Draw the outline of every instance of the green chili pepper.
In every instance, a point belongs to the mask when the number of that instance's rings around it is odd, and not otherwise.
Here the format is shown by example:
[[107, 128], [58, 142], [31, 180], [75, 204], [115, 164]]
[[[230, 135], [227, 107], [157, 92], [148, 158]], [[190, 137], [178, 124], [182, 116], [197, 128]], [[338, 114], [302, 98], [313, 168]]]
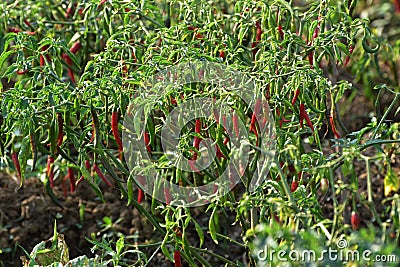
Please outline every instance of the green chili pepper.
[[[362, 45], [364, 49], [367, 53], [375, 53], [379, 50], [380, 46], [380, 45], [371, 35], [370, 29], [366, 27], [364, 30], [364, 36], [362, 40]], [[368, 45], [368, 39], [374, 40], [373, 41], [377, 43], [376, 47], [372, 48]]]

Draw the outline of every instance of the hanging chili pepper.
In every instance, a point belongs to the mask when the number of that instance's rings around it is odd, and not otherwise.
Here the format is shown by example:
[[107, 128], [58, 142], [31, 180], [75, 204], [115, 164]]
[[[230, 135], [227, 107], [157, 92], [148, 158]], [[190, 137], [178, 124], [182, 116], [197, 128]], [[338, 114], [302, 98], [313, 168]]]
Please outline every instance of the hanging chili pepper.
[[101, 0], [99, 4], [98, 3], [98, 7], [99, 7], [106, 3], [108, 1], [106, 0]]
[[179, 250], [175, 250], [174, 253], [174, 255], [175, 267], [182, 267], [181, 258], [180, 252]]
[[291, 103], [293, 107], [298, 98], [300, 93], [300, 90], [298, 89], [296, 89], [294, 96], [291, 102]]
[[255, 103], [255, 104], [251, 120], [250, 129], [250, 131], [254, 133], [258, 136], [257, 130], [256, 127], [257, 116], [260, 114], [261, 108], [261, 99], [257, 99]]
[[281, 25], [278, 25], [278, 31], [281, 39], [284, 39], [284, 33]]
[[318, 16], [318, 22], [316, 28], [315, 27], [314, 32], [312, 38], [314, 39], [318, 37], [320, 29], [321, 23], [321, 16]]
[[218, 145], [216, 145], [216, 157], [220, 159], [223, 158], [227, 159], [226, 158], [226, 157], [221, 151]]
[[62, 57], [67, 64], [69, 65], [73, 65], [73, 62], [69, 55], [65, 53], [64, 54], [63, 52]]
[[[42, 68], [45, 64], [45, 59], [43, 55], [41, 53], [40, 56], [40, 65]], [[42, 47], [41, 50], [42, 51], [46, 51], [49, 47], [50, 46], [46, 45]], [[46, 58], [49, 63], [51, 60], [51, 59], [50, 55], [46, 55]]]
[[12, 27], [10, 27], [9, 29], [8, 27], [8, 32], [18, 33], [23, 32], [31, 36], [35, 35], [37, 33], [35, 32], [27, 31], [23, 31], [20, 29]]
[[73, 83], [75, 84], [76, 82], [73, 70], [70, 68], [68, 68], [67, 71], [70, 78]]
[[[350, 56], [347, 55], [343, 64], [344, 67], [346, 67], [350, 59]], [[351, 45], [349, 47], [349, 53], [352, 54], [354, 49], [354, 47], [355, 46]]]
[[308, 125], [312, 130], [314, 133], [314, 127], [305, 109], [305, 106], [302, 102], [300, 105], [300, 125], [302, 128], [303, 124], [303, 120], [305, 119]]
[[47, 176], [49, 179], [50, 184], [50, 188], [53, 188], [54, 184], [54, 168], [53, 170], [54, 157], [51, 155], [48, 156], [47, 165]]
[[167, 187], [164, 187], [164, 195], [165, 197], [166, 205], [170, 205], [172, 198], [169, 187], [165, 186]]
[[329, 116], [329, 120], [332, 131], [335, 137], [336, 138], [340, 138], [340, 135], [337, 130], [335, 126], [334, 118], [333, 116]]
[[111, 183], [105, 176], [95, 162], [93, 165], [93, 169], [102, 180], [110, 187], [112, 187], [112, 184]]
[[[140, 205], [141, 204], [144, 198], [144, 193], [143, 188], [142, 190], [139, 186], [138, 188], [138, 196], [137, 201]], [[139, 184], [143, 185], [145, 184], [145, 180], [144, 176], [138, 176], [138, 180]]]
[[74, 172], [72, 168], [68, 168], [68, 174], [67, 174], [70, 181], [70, 191], [72, 194], [75, 190], [75, 181]]
[[354, 231], [359, 229], [360, 225], [360, 218], [357, 212], [353, 211], [351, 215], [351, 224], [352, 228]]
[[291, 192], [293, 192], [297, 190], [298, 186], [298, 181], [294, 180], [293, 180], [291, 184]]
[[18, 157], [18, 153], [17, 152], [13, 152], [11, 156], [13, 162], [17, 171], [17, 173], [20, 180], [22, 178], [20, 164]]
[[[122, 152], [123, 150], [122, 141], [119, 132], [118, 125], [119, 115], [118, 111], [114, 111], [113, 113], [112, 111], [111, 126], [113, 134], [114, 137], [117, 143], [119, 152]], [[122, 156], [122, 154], [119, 155]]]
[[149, 153], [151, 153], [150, 138], [150, 136], [148, 132], [146, 130], [144, 133], [144, 142]]
[[137, 201], [140, 205], [141, 204], [144, 198], [144, 193], [142, 189], [140, 188], [138, 188], [138, 196]]
[[71, 53], [75, 54], [81, 49], [81, 45], [80, 41], [77, 41], [71, 46], [70, 51]]
[[15, 73], [18, 75], [22, 75], [27, 73], [29, 71], [27, 70], [19, 70]]
[[255, 40], [252, 44], [253, 57], [255, 60], [255, 57], [258, 51], [258, 49], [257, 47], [261, 40], [262, 31], [261, 26], [261, 24], [258, 20], [256, 23], [256, 36]]
[[64, 133], [63, 126], [64, 122], [62, 114], [63, 113], [57, 112], [58, 129], [57, 144], [58, 148], [59, 147], [62, 145], [63, 141]]
[[[201, 121], [200, 119], [196, 119], [195, 124], [195, 133], [199, 134], [200, 136], [202, 125], [201, 126]], [[193, 147], [195, 147], [198, 151], [199, 149], [201, 138], [195, 135], [193, 143]], [[193, 158], [191, 159], [196, 160], [197, 158], [197, 152], [194, 152]]]
[[232, 121], [235, 133], [237, 138], [239, 137], [239, 125], [238, 116], [235, 112], [232, 116]]
[[398, 14], [400, 13], [400, 0], [394, 0], [395, 13]]

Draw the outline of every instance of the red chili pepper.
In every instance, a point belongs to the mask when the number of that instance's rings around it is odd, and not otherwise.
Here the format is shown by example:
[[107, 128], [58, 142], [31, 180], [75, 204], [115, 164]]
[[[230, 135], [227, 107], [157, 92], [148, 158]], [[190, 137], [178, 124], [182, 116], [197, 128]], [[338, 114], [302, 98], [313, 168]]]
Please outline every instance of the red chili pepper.
[[76, 82], [73, 70], [70, 68], [67, 69], [68, 73], [68, 74], [72, 82], [75, 84]]
[[77, 41], [71, 46], [70, 51], [71, 53], [75, 54], [80, 50], [81, 46], [81, 45], [80, 41]]
[[[343, 62], [344, 67], [346, 67], [350, 59], [350, 56], [346, 56], [344, 63]], [[355, 46], [351, 45], [349, 47], [349, 53], [352, 54], [354, 49], [354, 47]]]
[[258, 134], [256, 129], [256, 125], [257, 117], [260, 113], [261, 109], [261, 99], [257, 99], [255, 103], [254, 110], [252, 115], [250, 127], [250, 131], [251, 131], [257, 135]]
[[218, 145], [216, 145], [216, 157], [220, 159], [223, 158], [227, 159], [226, 158], [226, 157], [221, 151]]
[[68, 168], [68, 177], [70, 181], [70, 191], [72, 194], [75, 190], [75, 180], [74, 173], [72, 168]]
[[314, 55], [313, 51], [310, 51], [308, 54], [308, 59], [310, 66], [310, 68], [313, 68], [313, 59]]
[[281, 38], [282, 39], [284, 39], [284, 33], [282, 29], [282, 26], [280, 25], [278, 25], [278, 31]]
[[99, 167], [98, 167], [96, 163], [93, 164], [93, 169], [102, 180], [110, 187], [112, 187], [112, 184], [111, 183], [105, 176], [101, 171]]
[[114, 137], [118, 145], [118, 149], [120, 153], [121, 152], [123, 151], [122, 141], [120, 136], [118, 126], [119, 114], [116, 110], [115, 112], [112, 112], [111, 125], [112, 130], [113, 134]]
[[171, 104], [175, 106], [177, 105], [177, 100], [173, 97], [171, 95]]
[[319, 15], [318, 19], [318, 23], [315, 29], [314, 28], [314, 32], [312, 38], [314, 39], [318, 37], [320, 29], [321, 22], [321, 18]]
[[45, 64], [45, 60], [43, 56], [44, 55], [40, 55], [40, 60], [39, 64], [40, 62], [40, 67], [43, 67]]
[[253, 57], [254, 59], [258, 51], [258, 49], [257, 47], [261, 40], [262, 31], [261, 24], [258, 20], [256, 23], [256, 35], [255, 40], [252, 44]]
[[19, 179], [21, 179], [22, 176], [21, 175], [20, 162], [19, 164], [18, 154], [19, 153], [16, 152], [12, 153], [11, 157], [15, 166], [15, 168], [16, 168]]
[[[40, 65], [42, 68], [45, 64], [45, 60], [43, 55], [41, 53], [40, 58]], [[49, 47], [50, 46], [46, 45], [42, 47], [41, 50], [42, 51], [46, 51]], [[51, 59], [50, 55], [46, 55], [47, 62], [48, 60], [50, 63]]]
[[11, 27], [9, 29], [8, 27], [8, 32], [18, 33], [23, 31], [17, 28]]
[[358, 214], [354, 210], [351, 215], [351, 225], [353, 230], [358, 230], [360, 226], [360, 218]]
[[296, 89], [294, 96], [291, 102], [292, 106], [294, 105], [297, 100], [300, 93], [300, 90], [298, 89]]
[[172, 198], [169, 187], [164, 187], [164, 193], [166, 204], [167, 205], [169, 205], [171, 202]]
[[84, 180], [84, 176], [82, 175], [78, 180], [76, 183], [76, 185], [78, 185]]
[[175, 267], [182, 267], [181, 258], [180, 252], [179, 250], [175, 250], [174, 253], [174, 255]]
[[[195, 124], [195, 133], [200, 134], [202, 126], [201, 121], [200, 119], [196, 119]], [[196, 136], [195, 135], [193, 143], [193, 147], [195, 147], [198, 151], [199, 149], [201, 138]], [[194, 152], [193, 158], [191, 159], [196, 160], [197, 158], [197, 152]]]
[[140, 188], [138, 188], [138, 196], [137, 201], [140, 205], [141, 204], [144, 198], [144, 193], [142, 189]]
[[295, 179], [293, 182], [292, 180], [291, 188], [291, 192], [293, 192], [297, 190], [298, 186], [298, 183]]
[[262, 32], [261, 24], [258, 20], [256, 23], [256, 41], [261, 41], [261, 37], [263, 30]]
[[219, 54], [219, 55], [221, 58], [225, 58], [225, 53], [222, 49]]
[[98, 6], [99, 6], [99, 7], [107, 2], [107, 0], [101, 0]]
[[32, 25], [31, 25], [27, 19], [24, 20], [25, 26], [26, 24], [29, 28], [33, 29]]
[[73, 9], [70, 7], [68, 7], [66, 11], [66, 15], [64, 16], [68, 19], [72, 14], [73, 16]]
[[238, 116], [235, 112], [232, 116], [232, 120], [235, 133], [237, 138], [239, 137], [239, 127]]
[[50, 188], [53, 188], [54, 184], [54, 177], [53, 166], [54, 160], [53, 156], [49, 155], [48, 157], [47, 164], [47, 175], [49, 179], [50, 184]]
[[305, 109], [305, 106], [302, 102], [300, 105], [300, 125], [302, 128], [303, 124], [303, 120], [305, 119], [308, 125], [312, 130], [314, 133], [314, 127]]
[[62, 115], [62, 113], [58, 112], [57, 113], [58, 129], [57, 146], [59, 147], [61, 146], [63, 142], [64, 132], [63, 127], [64, 121]]
[[[9, 29], [8, 27], [8, 32], [18, 33], [23, 32], [22, 30], [14, 27], [10, 27]], [[36, 33], [37, 32], [25, 31], [24, 31], [25, 33], [31, 36], [35, 35]]]
[[400, 0], [394, 0], [395, 13], [399, 14], [400, 12]]
[[150, 138], [149, 134], [146, 130], [144, 133], [144, 140], [146, 147], [148, 151], [149, 152], [151, 153]]
[[27, 73], [29, 71], [27, 70], [19, 70], [15, 73], [18, 75], [22, 75]]
[[73, 62], [69, 55], [65, 53], [64, 54], [63, 52], [62, 57], [68, 65], [73, 65]]
[[92, 170], [91, 169], [91, 165], [89, 160], [85, 160], [85, 166], [88, 171]]
[[329, 120], [332, 131], [334, 134], [335, 138], [340, 138], [340, 135], [337, 130], [335, 126], [335, 124], [333, 116], [329, 116]]

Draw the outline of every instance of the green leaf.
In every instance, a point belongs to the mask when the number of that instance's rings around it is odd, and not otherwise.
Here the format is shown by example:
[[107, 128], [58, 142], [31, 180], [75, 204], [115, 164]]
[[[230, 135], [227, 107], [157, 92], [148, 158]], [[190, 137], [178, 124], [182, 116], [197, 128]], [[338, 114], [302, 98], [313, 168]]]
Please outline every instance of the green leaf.
[[169, 251], [167, 247], [168, 239], [168, 235], [165, 235], [165, 236], [161, 245], [161, 249], [164, 255], [172, 262], [174, 262], [174, 260]]
[[215, 221], [214, 217], [216, 216], [216, 208], [213, 209], [215, 210], [213, 210], [209, 220], [209, 229], [211, 237], [216, 244], [218, 244], [218, 242], [216, 230]]
[[28, 155], [30, 155], [30, 138], [28, 134], [22, 141], [22, 142], [18, 157], [20, 162], [21, 170], [21, 176], [20, 187], [22, 187], [25, 175], [26, 166], [27, 166]]
[[3, 53], [2, 53], [0, 57], [0, 68], [1, 68], [6, 59], [12, 54], [16, 52], [12, 51], [8, 51]]
[[117, 255], [120, 255], [124, 247], [124, 236], [121, 236], [116, 243], [116, 249]]
[[200, 244], [199, 247], [203, 247], [202, 246], [204, 242], [204, 235], [203, 230], [202, 230], [200, 225], [194, 220], [193, 221], [195, 225], [195, 228], [198, 234], [200, 240]]

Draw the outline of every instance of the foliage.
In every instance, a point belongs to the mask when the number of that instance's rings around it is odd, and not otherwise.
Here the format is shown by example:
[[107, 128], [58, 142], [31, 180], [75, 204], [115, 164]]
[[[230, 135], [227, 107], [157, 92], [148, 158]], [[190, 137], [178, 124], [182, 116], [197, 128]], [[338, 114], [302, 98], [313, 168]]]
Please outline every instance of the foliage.
[[[183, 259], [192, 266], [199, 264], [210, 266], [204, 255], [213, 256], [220, 265], [244, 266], [241, 263], [208, 250], [203, 246], [206, 234], [217, 244], [223, 240], [233, 241], [229, 234], [222, 234], [220, 223], [229, 211], [233, 213], [244, 237], [259, 225], [271, 224], [273, 220], [279, 221], [283, 229], [289, 228], [296, 233], [312, 229], [321, 236], [316, 238], [298, 234], [303, 239], [312, 238], [322, 246], [352, 232], [342, 215], [349, 206], [354, 212], [365, 207], [373, 214], [373, 223], [388, 230], [399, 240], [400, 219], [399, 177], [391, 167], [391, 157], [399, 154], [399, 124], [386, 121], [390, 114], [399, 113], [397, 106], [400, 95], [396, 66], [400, 42], [393, 42], [390, 37], [377, 33], [367, 18], [354, 15], [367, 3], [352, 1], [193, 1], [53, 1], [5, 1], [0, 4], [0, 72], [3, 78], [0, 108], [0, 143], [1, 167], [15, 169], [23, 182], [30, 172], [39, 173], [47, 192], [57, 205], [63, 206], [53, 193], [53, 183], [65, 184], [65, 176], [71, 180], [70, 188], [84, 181], [103, 199], [99, 184], [111, 180], [123, 197], [146, 217], [161, 237], [157, 242], [165, 256], [172, 262], [175, 249], [181, 251]], [[133, 95], [138, 92], [146, 79], [168, 66], [191, 60], [217, 62], [235, 68], [251, 76], [262, 91], [275, 119], [277, 152], [266, 182], [253, 193], [244, 185], [206, 206], [209, 226], [202, 225], [187, 207], [166, 205], [148, 197], [152, 207], [148, 210], [136, 200], [130, 173], [122, 157], [117, 132], [121, 130], [121, 124]], [[169, 90], [164, 99], [157, 104], [146, 126], [153, 162], [164, 176], [173, 182], [187, 184], [207, 183], [216, 179], [215, 170], [223, 170], [227, 165], [231, 146], [222, 142], [223, 128], [211, 118], [200, 118], [204, 129], [194, 134], [194, 121], [182, 129], [181, 152], [190, 158], [197, 149], [193, 144], [194, 138], [207, 135], [215, 141], [224, 157], [217, 157], [207, 173], [182, 172], [170, 167], [159, 143], [163, 119], [168, 116], [174, 106], [197, 96], [208, 96], [227, 102], [247, 127], [251, 142], [250, 162], [244, 175], [249, 180], [256, 165], [258, 155], [257, 130], [251, 131], [252, 110], [227, 92], [218, 91], [208, 84], [192, 84]], [[376, 114], [368, 125], [358, 132], [348, 133], [343, 124], [338, 107], [340, 101], [356, 90], [351, 81], [340, 76], [343, 71], [350, 71], [372, 99], [378, 99], [381, 92], [389, 93], [393, 99], [383, 114]], [[379, 213], [374, 206], [372, 177], [370, 166], [372, 162], [385, 171], [385, 209]], [[320, 185], [325, 178], [329, 184], [328, 194], [333, 204], [332, 216], [325, 215], [318, 199], [321, 193]], [[367, 177], [367, 195], [359, 193], [359, 180], [354, 161], [365, 161]], [[247, 251], [250, 264], [256, 264], [251, 252], [252, 234], [241, 240], [234, 240]], [[187, 237], [189, 231], [196, 232], [200, 240], [200, 245], [191, 244]], [[122, 255], [118, 244], [115, 252], [111, 253], [112, 263], [115, 267]], [[112, 117], [116, 111], [120, 117], [120, 129], [113, 129]], [[92, 241], [98, 247], [110, 251], [103, 241]], [[68, 174], [70, 169], [80, 179], [75, 182]], [[292, 191], [293, 181], [299, 185]]]

